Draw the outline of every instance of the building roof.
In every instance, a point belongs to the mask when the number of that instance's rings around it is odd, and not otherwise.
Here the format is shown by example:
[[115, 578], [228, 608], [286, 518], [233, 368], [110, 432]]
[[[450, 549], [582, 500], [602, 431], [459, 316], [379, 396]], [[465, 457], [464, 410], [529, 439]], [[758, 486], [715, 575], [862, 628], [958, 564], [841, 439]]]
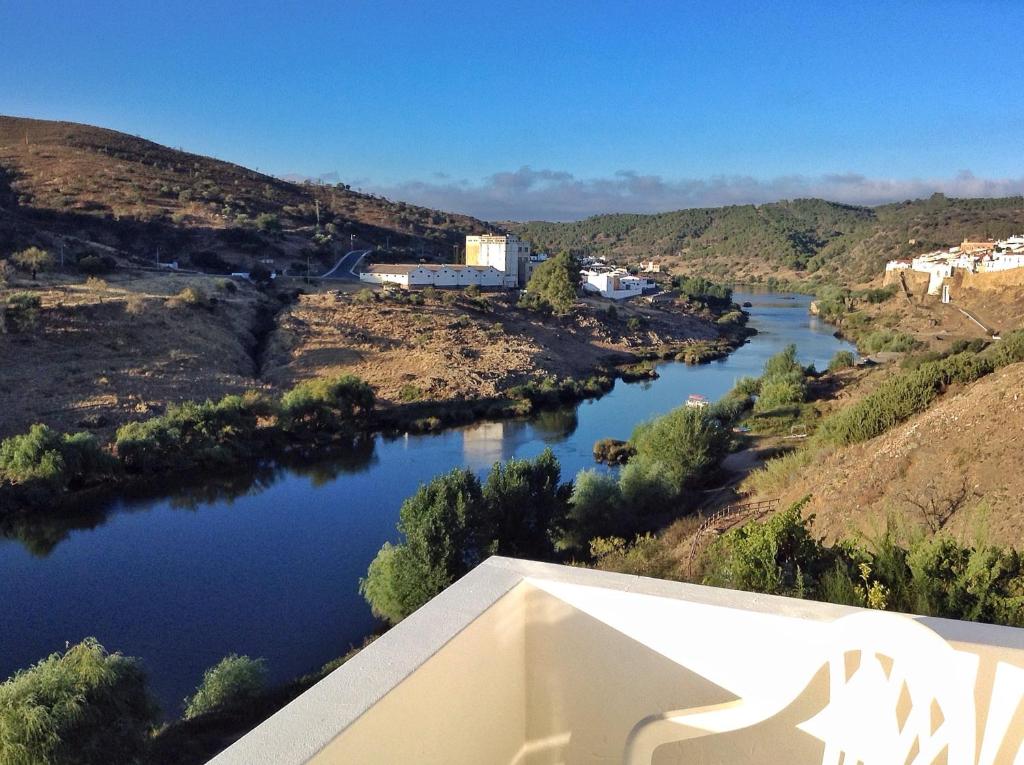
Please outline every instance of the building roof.
[[492, 266], [478, 266], [459, 264], [375, 264], [365, 267], [363, 272], [370, 273], [395, 274], [408, 274], [419, 269], [434, 271], [446, 269], [457, 271], [469, 270], [480, 271], [498, 271]]

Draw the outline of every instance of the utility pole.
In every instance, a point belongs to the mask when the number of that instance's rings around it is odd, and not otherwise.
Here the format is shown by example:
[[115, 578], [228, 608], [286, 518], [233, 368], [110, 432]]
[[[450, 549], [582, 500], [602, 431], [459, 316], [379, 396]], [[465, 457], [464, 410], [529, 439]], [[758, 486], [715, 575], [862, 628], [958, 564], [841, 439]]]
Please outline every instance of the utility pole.
[[320, 228], [320, 210], [319, 199], [316, 199], [315, 202], [317, 228], [318, 232]]
[[354, 233], [350, 235], [350, 251], [354, 251], [354, 239], [355, 237]]
[[160, 256], [159, 249], [157, 246], [156, 251], [156, 265], [159, 266], [160, 264]]
[[64, 244], [62, 241], [60, 252], [60, 264], [63, 269], [65, 262], [65, 249]]

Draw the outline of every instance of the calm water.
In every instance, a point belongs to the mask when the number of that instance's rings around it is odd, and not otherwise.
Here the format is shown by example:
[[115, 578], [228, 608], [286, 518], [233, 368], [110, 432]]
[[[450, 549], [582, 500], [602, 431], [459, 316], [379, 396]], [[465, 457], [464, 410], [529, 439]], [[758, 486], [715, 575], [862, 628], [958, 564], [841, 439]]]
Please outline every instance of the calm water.
[[356, 586], [382, 542], [394, 539], [399, 504], [423, 482], [458, 465], [484, 471], [496, 460], [534, 456], [550, 445], [561, 462], [565, 479], [592, 465], [592, 445], [602, 437], [628, 438], [635, 424], [679, 405], [693, 392], [717, 399], [742, 376], [759, 374], [765, 360], [788, 343], [796, 343], [802, 362], [822, 368], [837, 350], [852, 347], [832, 336], [832, 329], [807, 314], [807, 296], [736, 294], [736, 301], [753, 301], [751, 323], [760, 333], [727, 359], [696, 367], [673, 363], [663, 364], [657, 381], [627, 385], [619, 382], [610, 394], [570, 410], [542, 414], [527, 422], [486, 423], [433, 435], [373, 440], [359, 453], [328, 464], [261, 470], [150, 498], [121, 499], [76, 520], [78, 528], [54, 527], [21, 529], [16, 538], [0, 539], [0, 678], [86, 636], [96, 636], [104, 645], [144, 659], [154, 690], [168, 713], [177, 714], [181, 699], [197, 685], [204, 669], [232, 651], [266, 658], [272, 679], [280, 682], [316, 668], [360, 642], [375, 624]]

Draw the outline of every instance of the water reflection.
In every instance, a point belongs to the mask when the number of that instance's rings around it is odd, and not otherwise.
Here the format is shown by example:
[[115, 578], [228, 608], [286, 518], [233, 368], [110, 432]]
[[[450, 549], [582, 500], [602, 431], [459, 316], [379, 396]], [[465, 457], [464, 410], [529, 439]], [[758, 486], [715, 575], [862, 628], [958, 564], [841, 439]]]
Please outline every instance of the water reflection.
[[370, 470], [375, 461], [376, 438], [364, 436], [345, 444], [335, 445], [318, 451], [313, 461], [308, 454], [293, 453], [272, 461], [247, 463], [222, 472], [201, 472], [133, 484], [122, 490], [119, 497], [96, 495], [81, 500], [61, 513], [50, 512], [0, 517], [0, 538], [20, 542], [33, 557], [46, 558], [75, 531], [92, 530], [104, 525], [116, 512], [146, 512], [154, 507], [154, 500], [161, 499], [170, 509], [197, 512], [209, 506], [220, 504], [229, 507], [242, 498], [262, 494], [278, 482], [292, 476], [307, 477], [314, 488], [325, 486], [345, 474], [354, 474]]

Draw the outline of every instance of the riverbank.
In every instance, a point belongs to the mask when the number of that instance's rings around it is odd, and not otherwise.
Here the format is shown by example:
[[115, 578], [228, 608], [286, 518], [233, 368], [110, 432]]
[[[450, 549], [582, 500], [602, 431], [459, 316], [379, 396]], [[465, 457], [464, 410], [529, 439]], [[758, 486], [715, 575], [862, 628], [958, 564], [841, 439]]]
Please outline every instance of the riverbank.
[[[559, 347], [565, 351], [565, 368], [583, 370], [584, 378], [537, 375], [537, 367], [509, 370], [507, 358], [502, 384], [493, 383], [494, 396], [451, 397], [451, 388], [425, 390], [411, 382], [403, 384], [395, 400], [372, 395], [380, 403], [364, 412], [356, 423], [315, 412], [317, 402], [308, 402], [311, 425], [295, 429], [280, 426], [280, 407], [268, 393], [226, 397], [218, 404], [174, 403], [162, 414], [123, 425], [108, 444], [86, 432], [70, 435], [36, 426], [28, 433], [9, 438], [0, 452], [0, 516], [37, 511], [44, 505], [53, 513], [67, 513], [101, 488], [106, 494], [129, 490], [132, 485], [211, 467], [230, 471], [256, 461], [332, 447], [339, 436], [348, 441], [356, 429], [364, 438], [376, 433], [427, 433], [479, 421], [515, 418], [601, 396], [612, 388], [616, 379], [632, 381], [657, 377], [650, 361], [670, 358], [697, 364], [721, 358], [742, 344], [754, 331], [746, 327], [747, 315], [730, 305], [727, 315], [704, 308], [698, 320], [696, 308], [675, 303], [666, 308], [618, 307], [623, 316], [588, 301], [567, 318], [519, 318], [532, 325], [566, 330]], [[330, 315], [330, 326], [345, 326], [346, 310], [359, 306], [358, 315], [376, 322], [385, 316], [390, 327], [401, 328], [411, 323], [423, 326], [427, 303], [436, 303], [434, 320], [456, 333], [445, 341], [461, 349], [460, 358], [478, 360], [480, 343], [459, 334], [469, 326], [464, 315], [449, 323], [452, 314], [472, 309], [492, 322], [483, 334], [497, 347], [496, 332], [507, 340], [522, 331], [496, 320], [531, 313], [508, 305], [507, 295], [416, 294], [358, 296], [321, 293], [315, 296], [301, 296], [297, 305], [343, 304], [342, 316]], [[297, 392], [319, 386], [323, 380], [353, 379], [344, 365], [327, 365], [332, 375], [300, 383], [281, 399], [309, 397]], [[263, 334], [261, 358], [281, 357], [281, 336], [274, 330]], [[581, 343], [594, 344], [595, 320], [606, 342], [595, 355], [578, 352]], [[400, 379], [420, 379], [408, 371], [416, 364], [402, 355]], [[385, 338], [364, 336], [378, 350], [389, 347]], [[142, 442], [124, 435], [133, 428], [144, 434]], [[690, 336], [696, 321], [708, 338]], [[406, 318], [393, 315], [398, 306], [408, 309]], [[640, 338], [657, 345], [629, 346]], [[544, 348], [545, 359], [564, 357]], [[60, 467], [49, 467], [50, 454], [56, 455]], [[435, 360], [447, 357], [434, 349], [429, 352]], [[307, 358], [309, 349], [293, 354], [296, 359]], [[166, 437], [167, 443], [154, 443], [153, 434]], [[460, 379], [474, 376], [463, 368]]]
[[[358, 591], [358, 581], [384, 541], [394, 541], [398, 508], [420, 485], [457, 466], [480, 472], [512, 457], [532, 457], [551, 447], [567, 479], [594, 466], [593, 444], [602, 438], [627, 439], [638, 424], [680, 405], [691, 393], [718, 400], [742, 377], [759, 374], [767, 358], [794, 341], [801, 349], [803, 362], [823, 367], [838, 349], [848, 347], [831, 336], [829, 328], [806, 315], [806, 299], [782, 300], [770, 295], [736, 295], [736, 302], [752, 301], [750, 326], [761, 332], [724, 358], [696, 366], [669, 360], [656, 363], [657, 378], [630, 384], [619, 382], [607, 393], [579, 404], [534, 411], [525, 416], [455, 427], [428, 434], [398, 432], [361, 441], [350, 454], [296, 456], [295, 462], [256, 465], [240, 473], [216, 471], [204, 481], [197, 475], [145, 483], [135, 491], [92, 501], [71, 521], [51, 517], [0, 544], [0, 575], [8, 586], [0, 615], [8, 630], [0, 675], [6, 675], [73, 641], [93, 634], [107, 646], [144, 659], [154, 692], [171, 716], [208, 667], [231, 652], [266, 658], [270, 683], [286, 683], [360, 644], [376, 625]], [[53, 594], [42, 604], [37, 595], [42, 591]]]

